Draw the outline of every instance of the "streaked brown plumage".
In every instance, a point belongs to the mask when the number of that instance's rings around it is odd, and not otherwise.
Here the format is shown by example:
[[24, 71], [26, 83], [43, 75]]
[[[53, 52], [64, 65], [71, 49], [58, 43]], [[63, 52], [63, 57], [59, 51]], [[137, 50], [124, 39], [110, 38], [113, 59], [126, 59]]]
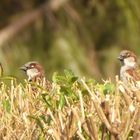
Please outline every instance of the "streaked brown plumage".
[[120, 73], [120, 77], [123, 82], [128, 85], [132, 84], [136, 86], [137, 87], [139, 87], [138, 83], [140, 80], [140, 70], [138, 66], [137, 59], [136, 55], [131, 51], [127, 50], [122, 50], [124, 51], [121, 51], [119, 56], [118, 59], [120, 60], [122, 67], [121, 65]]

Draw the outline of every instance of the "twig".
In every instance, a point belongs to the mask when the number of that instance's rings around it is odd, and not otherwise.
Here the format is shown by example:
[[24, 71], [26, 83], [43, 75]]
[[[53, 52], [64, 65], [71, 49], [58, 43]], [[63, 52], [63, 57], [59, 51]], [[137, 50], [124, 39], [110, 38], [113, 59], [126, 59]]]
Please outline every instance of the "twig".
[[117, 135], [120, 133], [114, 128], [112, 128], [104, 113], [101, 107], [100, 108], [100, 103], [97, 98], [96, 95], [95, 95], [91, 92], [89, 88], [84, 81], [84, 80], [81, 79], [81, 81], [84, 86], [87, 90], [91, 97], [93, 101], [95, 109], [96, 109], [98, 115], [101, 120], [106, 126], [109, 131], [113, 134]]

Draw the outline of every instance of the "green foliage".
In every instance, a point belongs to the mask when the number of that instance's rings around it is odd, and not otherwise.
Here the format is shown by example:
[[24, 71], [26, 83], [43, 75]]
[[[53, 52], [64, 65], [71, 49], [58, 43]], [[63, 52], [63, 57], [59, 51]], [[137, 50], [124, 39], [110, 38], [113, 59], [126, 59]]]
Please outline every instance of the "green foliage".
[[10, 113], [11, 109], [11, 105], [9, 100], [7, 99], [5, 100], [2, 101], [2, 102], [4, 110], [8, 113]]
[[[30, 138], [43, 140], [47, 138], [54, 139], [93, 139], [101, 139], [101, 137], [105, 137], [107, 140], [111, 137], [117, 137], [121, 140], [125, 140], [135, 136], [137, 132], [137, 128], [136, 125], [139, 126], [139, 103], [132, 98], [132, 94], [127, 87], [123, 87], [123, 83], [117, 80], [117, 83], [115, 84], [109, 81], [104, 81], [103, 83], [99, 83], [92, 79], [79, 78], [70, 70], [64, 70], [63, 74], [54, 73], [53, 77], [52, 88], [49, 92], [41, 85], [43, 84], [25, 82], [23, 86], [20, 82], [19, 84], [13, 80], [11, 80], [11, 84], [7, 85], [3, 82], [0, 89], [1, 97], [0, 104], [1, 108], [0, 112], [1, 118], [0, 122], [1, 126], [0, 138], [6, 137], [4, 138], [8, 139], [12, 134], [12, 139], [19, 138], [28, 139]], [[10, 131], [5, 131], [5, 129], [11, 129], [16, 132], [16, 136]], [[126, 89], [123, 92], [122, 88]]]
[[106, 96], [106, 94], [110, 94], [114, 92], [115, 88], [114, 89], [114, 84], [110, 83], [106, 83], [103, 88], [103, 92]]
[[65, 96], [70, 98], [70, 99], [74, 101], [76, 98], [77, 100], [77, 96], [75, 95], [73, 87], [76, 85], [73, 85], [77, 82], [78, 78], [78, 77], [74, 75], [74, 73], [70, 70], [64, 70], [64, 75], [61, 75], [61, 76], [56, 73], [54, 73], [53, 78], [53, 82], [54, 82], [60, 85], [60, 98], [58, 102], [59, 109], [60, 108], [62, 108], [64, 106], [65, 102]]

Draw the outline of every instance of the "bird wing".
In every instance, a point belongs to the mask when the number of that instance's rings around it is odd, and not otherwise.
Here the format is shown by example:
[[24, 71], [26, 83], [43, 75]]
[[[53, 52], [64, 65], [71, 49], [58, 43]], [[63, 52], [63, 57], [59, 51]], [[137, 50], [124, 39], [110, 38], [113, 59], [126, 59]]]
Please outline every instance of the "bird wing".
[[128, 83], [129, 86], [134, 89], [140, 89], [140, 69], [138, 68], [134, 68], [136, 69], [131, 69], [127, 70], [126, 75]]
[[140, 81], [140, 69], [138, 68], [134, 68], [136, 69], [131, 69], [127, 70], [127, 74], [130, 75], [128, 77], [135, 81]]

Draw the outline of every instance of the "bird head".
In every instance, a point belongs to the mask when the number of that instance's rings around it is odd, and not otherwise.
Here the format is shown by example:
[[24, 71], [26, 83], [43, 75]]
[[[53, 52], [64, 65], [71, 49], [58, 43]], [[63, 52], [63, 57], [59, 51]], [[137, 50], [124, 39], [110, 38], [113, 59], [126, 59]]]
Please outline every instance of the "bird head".
[[125, 66], [132, 67], [132, 68], [136, 66], [137, 62], [137, 60], [136, 55], [132, 52], [128, 50], [124, 50], [122, 51], [121, 51], [118, 58], [123, 66]]
[[28, 77], [28, 81], [34, 81], [35, 79], [44, 77], [44, 71], [42, 66], [36, 61], [31, 61], [25, 64], [21, 67], [19, 68], [24, 71]]

